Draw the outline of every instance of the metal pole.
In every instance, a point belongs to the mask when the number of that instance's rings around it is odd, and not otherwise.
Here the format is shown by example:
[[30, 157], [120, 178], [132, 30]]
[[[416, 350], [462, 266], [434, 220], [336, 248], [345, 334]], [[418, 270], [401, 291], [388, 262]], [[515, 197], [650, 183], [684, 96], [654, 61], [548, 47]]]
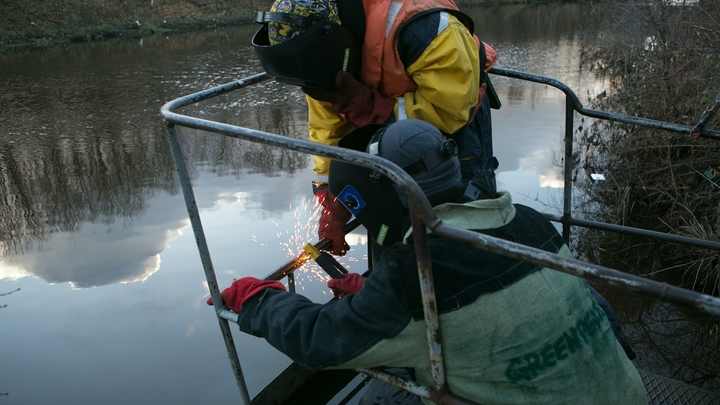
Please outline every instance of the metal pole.
[[616, 270], [523, 245], [518, 243], [463, 229], [453, 227], [440, 222], [431, 228], [433, 232], [441, 237], [467, 244], [501, 255], [585, 278], [595, 279], [652, 297], [686, 306], [716, 316], [720, 316], [720, 298], [703, 294], [625, 273]]
[[565, 113], [565, 146], [564, 169], [564, 193], [562, 231], [563, 229], [563, 238], [569, 245], [570, 237], [570, 231], [571, 227], [569, 220], [572, 216], [572, 205], [573, 151], [573, 140], [574, 112], [573, 105], [569, 97], [566, 94]]
[[694, 126], [690, 132], [691, 138], [696, 139], [700, 137], [706, 125], [710, 120], [715, 112], [720, 108], [720, 93], [719, 91], [711, 105], [707, 107], [702, 116], [699, 122]]
[[410, 213], [413, 227], [412, 233], [418, 268], [422, 301], [427, 334], [428, 352], [431, 373], [435, 389], [442, 393], [446, 392], [445, 385], [446, 379], [442, 354], [441, 335], [436, 302], [435, 288], [429, 250], [426, 226], [427, 216], [423, 215], [420, 205], [411, 200], [411, 206]]
[[359, 373], [367, 375], [386, 383], [394, 386], [414, 394], [420, 397], [432, 400], [435, 404], [442, 405], [478, 405], [478, 403], [454, 395], [447, 391], [442, 392], [438, 390], [428, 388], [413, 381], [409, 381], [389, 373], [371, 369], [361, 369], [356, 369]]
[[219, 325], [223, 336], [230, 361], [240, 392], [242, 404], [249, 405], [250, 399], [245, 380], [228, 321], [219, 315], [225, 308], [222, 301], [210, 255], [200, 218], [190, 179], [183, 156], [176, 126], [165, 121], [166, 131], [178, 174], [190, 221], [192, 226], [209, 289], [218, 318]]
[[292, 293], [296, 293], [295, 282], [294, 273], [292, 272], [287, 275], [288, 287], [288, 291]]
[[[585, 116], [622, 123], [641, 126], [641, 127], [661, 129], [678, 133], [691, 134], [693, 127], [638, 117], [590, 109], [583, 107], [574, 91], [565, 84], [557, 80], [533, 74], [494, 67], [489, 73], [502, 75], [502, 76], [524, 80], [532, 82], [546, 84], [563, 91], [570, 100], [576, 111]], [[720, 140], [720, 131], [714, 130], [703, 129], [694, 135], [707, 138]]]
[[712, 241], [654, 231], [631, 227], [573, 218], [568, 219], [549, 213], [542, 213], [543, 216], [552, 221], [567, 224], [581, 226], [586, 228], [602, 230], [619, 233], [673, 243], [681, 244], [694, 247], [713, 250], [720, 250], [720, 243]]

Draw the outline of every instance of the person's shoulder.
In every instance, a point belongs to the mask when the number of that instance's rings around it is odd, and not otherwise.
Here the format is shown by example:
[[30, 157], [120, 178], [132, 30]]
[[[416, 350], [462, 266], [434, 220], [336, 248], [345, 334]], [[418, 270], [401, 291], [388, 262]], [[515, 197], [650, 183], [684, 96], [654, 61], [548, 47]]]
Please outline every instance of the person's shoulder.
[[399, 41], [403, 42], [414, 41], [421, 39], [428, 44], [428, 40], [432, 41], [437, 35], [442, 13], [445, 11], [441, 10], [432, 10], [423, 12], [407, 21], [401, 28], [399, 32]]
[[535, 209], [525, 205], [516, 203], [512, 203], [515, 208], [516, 213], [520, 213], [531, 217], [540, 217], [544, 219], [545, 219], [544, 215]]
[[413, 18], [404, 25], [399, 32], [398, 43], [398, 53], [401, 60], [406, 67], [411, 65], [417, 60], [427, 47], [437, 36], [440, 19], [441, 11], [432, 11]]

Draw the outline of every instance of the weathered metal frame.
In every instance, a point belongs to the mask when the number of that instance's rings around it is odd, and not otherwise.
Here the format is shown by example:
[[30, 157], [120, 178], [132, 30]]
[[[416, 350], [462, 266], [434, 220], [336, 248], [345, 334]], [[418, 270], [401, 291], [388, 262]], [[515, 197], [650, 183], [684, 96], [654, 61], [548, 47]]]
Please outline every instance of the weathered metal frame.
[[[180, 145], [177, 126], [192, 128], [347, 162], [375, 170], [385, 175], [403, 189], [408, 196], [426, 324], [433, 387], [426, 387], [377, 370], [358, 369], [357, 371], [377, 378], [440, 404], [474, 404], [447, 392], [446, 387], [439, 322], [435, 300], [435, 293], [430, 261], [426, 228], [440, 236], [510, 257], [578, 276], [599, 280], [663, 300], [684, 305], [720, 317], [720, 299], [578, 260], [568, 258], [508, 241], [446, 225], [436, 217], [429, 202], [413, 179], [398, 166], [377, 156], [193, 117], [176, 113], [177, 109], [272, 79], [263, 73], [173, 100], [162, 106], [161, 110], [191, 224], [228, 354], [244, 404], [251, 404], [241, 366], [228, 321], [237, 322], [237, 314], [227, 310], [222, 303], [215, 274], [188, 172]], [[495, 68], [490, 73], [550, 85], [566, 93], [565, 182], [563, 216], [555, 219], [563, 223], [563, 236], [568, 240], [571, 224], [602, 228], [608, 224], [573, 219], [571, 213], [572, 180], [571, 175], [572, 136], [574, 111], [586, 116], [685, 133], [693, 130], [703, 136], [720, 139], [720, 132], [707, 130], [700, 126], [690, 127], [600, 111], [585, 109], [570, 88], [557, 80], [516, 71]], [[703, 241], [703, 247], [720, 250], [720, 244]], [[668, 240], [679, 243], [689, 243], [688, 239], [670, 236]], [[282, 273], [279, 277], [293, 275], [291, 270]], [[630, 233], [638, 231], [630, 228], [620, 230]], [[640, 234], [647, 235], [646, 231], [640, 230]]]
[[571, 88], [558, 80], [533, 74], [506, 69], [493, 68], [490, 73], [511, 78], [552, 86], [563, 92], [566, 97], [564, 145], [564, 184], [563, 215], [559, 219], [551, 217], [563, 224], [563, 238], [569, 242], [571, 224], [598, 229], [602, 229], [639, 236], [649, 237], [665, 241], [716, 250], [720, 250], [720, 243], [708, 241], [698, 241], [697, 239], [627, 227], [615, 226], [608, 224], [592, 221], [577, 220], [572, 217], [572, 162], [573, 148], [574, 112], [589, 117], [619, 123], [623, 123], [648, 128], [652, 128], [687, 134], [693, 138], [703, 137], [720, 140], [720, 131], [708, 130], [704, 128], [720, 104], [720, 92], [716, 97], [712, 105], [707, 108], [698, 124], [694, 127], [632, 116], [585, 108]]

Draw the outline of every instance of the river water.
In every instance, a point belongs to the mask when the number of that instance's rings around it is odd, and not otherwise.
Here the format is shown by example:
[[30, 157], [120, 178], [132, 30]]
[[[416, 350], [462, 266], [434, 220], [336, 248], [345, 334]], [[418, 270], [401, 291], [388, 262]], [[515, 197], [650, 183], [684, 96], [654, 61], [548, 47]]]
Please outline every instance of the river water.
[[[4, 404], [74, 403], [79, 404], [204, 404], [213, 401], [237, 401], [238, 394], [213, 310], [204, 304], [209, 294], [159, 114], [160, 106], [171, 99], [262, 72], [249, 43], [256, 26], [248, 26], [214, 31], [75, 45], [0, 57], [0, 298], [0, 401]], [[181, 128], [180, 133], [220, 287], [241, 276], [265, 276], [302, 250], [303, 243], [314, 241], [317, 210], [311, 191], [312, 172], [310, 156]], [[557, 89], [498, 78], [493, 79], [504, 106], [493, 114], [495, 153], [500, 162], [498, 186], [511, 192], [515, 201], [548, 212], [559, 212], [562, 178], [557, 166], [563, 149], [564, 97]], [[604, 80], [579, 69], [581, 18], [587, 11], [577, 4], [494, 7], [468, 10], [476, 22], [476, 32], [499, 52], [498, 66], [557, 78], [575, 89], [582, 101], [605, 90]], [[184, 110], [196, 116], [300, 138], [306, 137], [306, 114], [303, 95], [295, 88], [268, 82]], [[643, 313], [677, 313], [676, 309], [626, 302], [621, 294], [609, 293], [644, 359], [656, 360], [652, 369], [676, 378], [683, 373], [696, 383], [717, 386], [717, 373], [702, 366], [684, 364], [682, 354], [665, 363], [661, 349], [672, 337], [654, 336], [664, 343], [642, 340]], [[261, 340], [240, 333], [232, 328], [252, 397], [290, 361]], [[298, 272], [298, 291], [321, 303], [330, 298], [323, 276], [313, 265]], [[354, 248], [341, 262], [361, 273], [366, 265], [364, 234], [358, 231], [347, 238]], [[698, 339], [690, 337], [686, 344], [697, 346]]]

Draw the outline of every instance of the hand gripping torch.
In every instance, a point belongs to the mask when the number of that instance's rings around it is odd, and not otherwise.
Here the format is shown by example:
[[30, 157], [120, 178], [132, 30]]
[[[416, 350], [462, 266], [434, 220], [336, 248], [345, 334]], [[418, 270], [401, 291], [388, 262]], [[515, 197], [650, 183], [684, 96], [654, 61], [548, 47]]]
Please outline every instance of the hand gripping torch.
[[307, 243], [303, 248], [306, 253], [332, 278], [345, 278], [344, 274], [349, 273], [332, 255], [326, 252], [322, 252], [315, 248], [311, 243]]

